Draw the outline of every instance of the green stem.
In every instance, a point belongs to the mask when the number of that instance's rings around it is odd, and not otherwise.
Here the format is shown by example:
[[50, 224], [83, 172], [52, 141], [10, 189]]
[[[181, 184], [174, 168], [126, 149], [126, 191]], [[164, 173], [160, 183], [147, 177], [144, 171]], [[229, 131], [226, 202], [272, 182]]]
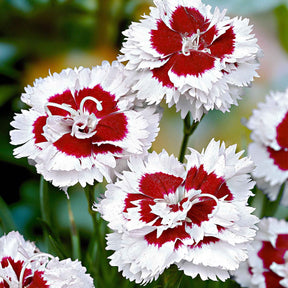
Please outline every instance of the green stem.
[[88, 205], [88, 211], [90, 215], [92, 220], [94, 233], [98, 230], [97, 226], [97, 216], [96, 212], [92, 210], [93, 205], [95, 201], [95, 187], [92, 185], [87, 185], [84, 190], [85, 190], [85, 194], [87, 199]]
[[272, 202], [268, 200], [268, 196], [267, 198], [266, 194], [263, 200], [263, 206], [261, 214], [261, 218], [265, 217], [269, 217], [274, 216], [280, 204], [283, 194], [285, 187], [285, 181], [281, 186], [276, 200]]
[[51, 219], [49, 203], [48, 184], [44, 179], [43, 176], [41, 176], [40, 181], [40, 202], [41, 216], [44, 221], [49, 225], [50, 225], [51, 221], [50, 221]]
[[101, 256], [96, 254], [101, 251], [99, 251], [100, 247], [99, 248], [99, 243], [101, 235], [99, 235], [99, 227], [100, 223], [98, 223], [97, 214], [96, 212], [92, 210], [93, 205], [95, 201], [95, 186], [89, 185], [87, 185], [84, 189], [88, 204], [88, 211], [91, 217], [93, 225], [93, 232], [92, 236], [90, 240], [85, 259], [87, 263], [86, 266], [89, 272], [95, 280], [99, 280], [100, 274], [99, 276], [100, 269], [99, 265], [97, 263], [97, 258]]
[[70, 200], [68, 198], [67, 200], [68, 212], [70, 224], [70, 228], [71, 238], [72, 247], [73, 259], [76, 259], [81, 260], [81, 256], [80, 241], [78, 230], [75, 222], [73, 213]]
[[160, 281], [162, 280], [162, 286], [160, 287], [167, 288], [179, 288], [181, 284], [184, 275], [183, 271], [180, 271], [176, 265], [173, 265], [165, 271], [164, 272], [161, 276]]
[[[44, 180], [43, 176], [41, 176], [40, 181], [40, 185], [39, 189], [41, 216], [43, 222], [49, 227], [51, 227], [51, 218], [50, 211], [48, 187], [48, 183]], [[49, 238], [49, 234], [47, 230], [48, 229], [44, 229], [43, 234], [44, 237], [44, 241], [46, 244], [47, 249], [50, 254], [52, 248], [51, 247]]]
[[179, 155], [179, 160], [182, 164], [183, 163], [186, 152], [187, 146], [188, 146], [188, 142], [190, 137], [194, 132], [203, 118], [203, 117], [197, 122], [193, 120], [191, 124], [190, 113], [190, 111], [185, 118], [184, 120], [184, 124], [183, 131], [184, 135], [183, 138]]

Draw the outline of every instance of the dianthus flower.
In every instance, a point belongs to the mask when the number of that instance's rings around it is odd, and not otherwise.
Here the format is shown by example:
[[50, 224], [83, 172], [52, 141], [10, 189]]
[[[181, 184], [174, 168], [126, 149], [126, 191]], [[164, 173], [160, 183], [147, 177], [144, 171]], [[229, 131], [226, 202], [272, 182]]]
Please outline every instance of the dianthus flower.
[[[288, 130], [288, 89], [284, 92], [274, 92], [267, 96], [265, 102], [259, 103], [258, 108], [253, 110], [253, 114], [245, 125], [251, 130], [251, 138], [253, 141], [248, 148], [249, 153], [256, 166], [253, 175], [256, 178], [258, 186], [267, 194], [269, 198], [273, 201], [277, 198], [280, 188], [283, 183], [287, 183], [288, 177], [288, 140], [287, 136]], [[284, 192], [282, 197], [281, 204], [288, 205], [288, 185], [285, 185]]]
[[195, 120], [199, 120], [203, 114], [212, 109], [216, 109], [226, 112], [240, 97], [240, 87], [247, 86], [257, 75], [256, 70], [258, 66], [257, 59], [260, 53], [256, 38], [251, 33], [253, 28], [249, 24], [249, 20], [236, 17], [232, 19], [225, 15], [226, 11], [221, 12], [217, 7], [212, 13], [210, 5], [205, 5], [199, 0], [154, 0], [156, 7], [152, 7], [150, 15], [146, 16], [138, 23], [134, 23], [123, 33], [126, 37], [119, 60], [128, 62], [126, 68], [140, 71], [138, 82], [134, 87], [138, 91], [138, 97], [152, 103], [158, 103], [165, 97], [169, 107], [175, 104], [178, 112], [180, 110], [183, 119], [189, 110]]
[[283, 220], [279, 220], [275, 218], [263, 218], [259, 224], [259, 229], [250, 249], [248, 255], [249, 255], [248, 259], [245, 263], [241, 263], [240, 268], [236, 271], [235, 276], [236, 281], [244, 287], [253, 288], [275, 288], [288, 287], [288, 223]]
[[83, 267], [79, 261], [73, 261], [70, 259], [61, 260], [45, 253], [41, 253], [34, 243], [25, 240], [18, 232], [13, 231], [8, 234], [1, 237], [0, 240], [0, 288], [25, 288], [47, 288], [51, 287], [56, 288], [63, 288], [67, 287], [78, 288], [92, 288], [94, 287], [92, 278], [86, 272], [86, 268]]
[[72, 186], [78, 182], [84, 187], [86, 183], [93, 184], [94, 180], [101, 182], [104, 176], [109, 182], [118, 161], [132, 154], [139, 154], [146, 153], [157, 135], [160, 116], [155, 107], [138, 108], [134, 104], [135, 98], [130, 89], [131, 72], [125, 71], [124, 66], [114, 61], [112, 65], [104, 61], [102, 65], [93, 68], [65, 69], [59, 74], [55, 73], [43, 79], [37, 79], [33, 87], [29, 86], [25, 89], [26, 93], [22, 93], [22, 101], [32, 107], [28, 110], [22, 110], [22, 114], [17, 114], [11, 124], [15, 129], [11, 133], [11, 144], [22, 145], [14, 149], [14, 156], [19, 157], [27, 157], [33, 160], [38, 172], [43, 175], [46, 180], [51, 181], [53, 185], [63, 187]]
[[187, 166], [179, 162], [174, 156], [170, 156], [164, 150], [159, 154], [154, 152], [147, 155], [145, 159], [138, 157], [131, 157], [128, 165], [131, 171], [125, 171], [115, 183], [107, 185], [106, 197], [95, 207], [106, 221], [113, 232], [107, 235], [107, 249], [115, 251], [112, 255], [110, 264], [123, 272], [123, 276], [138, 283], [146, 283], [156, 279], [165, 269], [174, 264], [187, 275], [194, 278], [199, 274], [203, 280], [211, 279], [216, 281], [218, 277], [222, 281], [229, 277], [229, 272], [238, 268], [240, 261], [244, 261], [247, 257], [247, 244], [255, 235], [255, 224], [258, 218], [250, 214], [254, 209], [247, 205], [247, 200], [252, 194], [250, 190], [254, 185], [248, 174], [254, 167], [251, 161], [246, 157], [239, 159], [242, 153], [235, 153], [236, 146], [231, 146], [226, 149], [224, 144], [212, 140], [205, 151], [200, 153], [190, 148], [191, 155], [186, 156]]

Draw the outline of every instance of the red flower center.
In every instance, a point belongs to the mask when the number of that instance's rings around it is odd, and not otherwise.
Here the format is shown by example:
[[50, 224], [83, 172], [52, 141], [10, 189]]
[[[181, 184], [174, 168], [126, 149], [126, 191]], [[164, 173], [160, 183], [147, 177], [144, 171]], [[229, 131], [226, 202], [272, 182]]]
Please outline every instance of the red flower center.
[[101, 86], [99, 84], [93, 88], [85, 88], [79, 91], [75, 91], [74, 98], [70, 90], [64, 92], [56, 95], [49, 98], [45, 106], [47, 115], [39, 117], [34, 123], [34, 127], [33, 132], [35, 136], [35, 144], [43, 142], [52, 142], [55, 147], [60, 151], [68, 155], [72, 155], [78, 157], [88, 157], [93, 154], [103, 154], [108, 152], [115, 153], [122, 153], [122, 148], [113, 143], [124, 139], [128, 131], [127, 128], [128, 123], [125, 114], [120, 112], [115, 99], [115, 96], [103, 90]]
[[[140, 180], [139, 185], [140, 194], [127, 194], [124, 211], [128, 220], [129, 218], [129, 208], [137, 209], [140, 216], [139, 220], [146, 223], [150, 226], [157, 228], [145, 236], [146, 241], [150, 244], [161, 246], [167, 242], [173, 241], [176, 249], [180, 246], [183, 240], [192, 237], [186, 230], [196, 225], [200, 227], [202, 222], [207, 221], [217, 212], [218, 199], [232, 200], [233, 197], [226, 184], [224, 179], [218, 177], [213, 173], [208, 174], [201, 165], [199, 168], [194, 167], [189, 170], [185, 182], [183, 178], [161, 172], [143, 175]], [[207, 244], [209, 241], [204, 236], [203, 243]], [[224, 227], [218, 227], [220, 232]], [[217, 241], [212, 237], [211, 241]]]
[[[15, 287], [15, 284], [18, 288], [18, 283], [20, 280], [21, 271], [22, 271], [24, 262], [19, 260], [15, 262], [11, 257], [3, 257], [0, 263], [3, 269], [7, 268], [9, 266], [12, 268], [15, 274], [10, 276], [6, 277], [5, 276], [0, 274], [0, 288], [4, 288]], [[43, 276], [43, 271], [35, 271], [33, 274], [31, 269], [26, 268], [23, 274], [22, 285], [23, 288], [48, 288], [47, 282], [43, 279], [42, 274]], [[11, 285], [14, 284], [13, 286]]]
[[168, 72], [172, 72], [178, 76], [185, 76], [190, 75], [198, 77], [207, 71], [215, 67], [215, 58], [222, 59], [227, 55], [232, 54], [234, 50], [234, 45], [235, 35], [232, 27], [227, 26], [225, 31], [220, 37], [218, 34], [219, 32], [215, 25], [210, 25], [210, 21], [205, 18], [197, 9], [179, 6], [175, 10], [172, 14], [170, 22], [171, 28], [166, 25], [161, 19], [157, 23], [157, 29], [151, 31], [151, 42], [152, 46], [159, 54], [163, 55], [163, 64], [160, 68], [156, 68], [152, 70], [154, 77], [160, 81], [163, 85], [171, 88], [174, 86], [169, 77]]

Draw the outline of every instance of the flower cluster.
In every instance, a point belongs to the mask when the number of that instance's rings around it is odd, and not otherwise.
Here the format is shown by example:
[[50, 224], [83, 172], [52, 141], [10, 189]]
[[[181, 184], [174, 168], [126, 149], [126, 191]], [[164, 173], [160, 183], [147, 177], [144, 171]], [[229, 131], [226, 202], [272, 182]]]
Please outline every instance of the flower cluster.
[[24, 240], [23, 236], [16, 232], [13, 231], [8, 234], [1, 237], [0, 240], [0, 287], [5, 288], [9, 287], [12, 288], [24, 287], [31, 288], [47, 288], [52, 287], [63, 288], [67, 287], [78, 288], [92, 288], [94, 287], [92, 278], [86, 272], [86, 268], [83, 267], [79, 261], [73, 261], [70, 259], [60, 260], [57, 258], [45, 253], [41, 253], [34, 243]]
[[249, 256], [248, 261], [242, 264], [236, 275], [236, 281], [244, 287], [254, 288], [263, 287], [269, 288], [278, 287], [288, 287], [288, 223], [283, 220], [279, 220], [275, 218], [263, 218], [259, 224], [259, 230], [256, 235], [255, 239], [252, 243], [252, 247], [249, 251]]
[[[176, 109], [181, 111], [182, 119], [190, 111], [195, 120], [201, 119], [202, 115], [210, 110], [215, 109], [227, 112], [232, 104], [236, 104], [240, 94], [239, 88], [248, 85], [257, 75], [256, 71], [258, 67], [257, 58], [261, 52], [247, 20], [236, 17], [231, 19], [217, 8], [212, 13], [210, 5], [205, 5], [199, 0], [166, 1], [154, 0], [156, 7], [151, 8], [151, 13], [139, 23], [133, 23], [125, 33], [126, 40], [121, 51], [124, 54], [119, 57], [119, 61], [128, 61], [127, 68], [133, 70], [141, 71], [134, 89], [139, 90], [137, 97], [151, 103], [159, 103], [164, 96], [169, 106], [176, 105]], [[150, 93], [152, 86], [155, 93]]]
[[[65, 190], [79, 182], [82, 187], [108, 181], [105, 194], [93, 207], [107, 222], [112, 231], [107, 236], [107, 250], [113, 250], [110, 264], [117, 267], [126, 278], [137, 283], [145, 284], [154, 280], [172, 265], [193, 278], [199, 275], [204, 280], [225, 280], [239, 267], [239, 263], [247, 259], [248, 246], [255, 236], [258, 218], [251, 213], [255, 210], [247, 204], [255, 183], [250, 177], [255, 164], [247, 157], [240, 158], [243, 152], [236, 153], [236, 145], [226, 147], [213, 139], [201, 153], [191, 149], [185, 163], [164, 151], [147, 153], [158, 133], [161, 114], [160, 103], [164, 98], [169, 108], [174, 105], [183, 118], [191, 115], [195, 124], [209, 111], [215, 109], [225, 112], [240, 99], [241, 88], [250, 84], [257, 75], [259, 48], [248, 19], [230, 18], [217, 8], [212, 13], [212, 8], [198, 0], [154, 0], [155, 6], [139, 23], [134, 23], [123, 33], [126, 37], [118, 59], [111, 64], [104, 62], [97, 67], [68, 69], [35, 81], [33, 86], [27, 86], [20, 99], [30, 107], [16, 114], [12, 122], [11, 143], [18, 146], [14, 150], [15, 158], [27, 157], [44, 179]], [[78, 261], [62, 260], [39, 253], [34, 244], [27, 242], [15, 231], [0, 239], [4, 244], [0, 248], [2, 258], [0, 270], [0, 287], [93, 287], [92, 281]], [[282, 136], [286, 131], [287, 108], [274, 122], [278, 137], [268, 151], [280, 170], [288, 170], [277, 154], [286, 154], [286, 141]], [[253, 127], [251, 119], [247, 127]], [[187, 148], [184, 144], [183, 156]], [[14, 239], [12, 244], [6, 239]], [[127, 62], [125, 66], [119, 62]]]
[[[173, 156], [169, 156], [164, 150], [159, 155], [155, 153], [150, 154], [144, 159], [137, 157], [131, 158], [129, 162], [130, 171], [125, 171], [116, 183], [108, 185], [104, 198], [98, 208], [104, 219], [108, 221], [108, 225], [114, 232], [108, 235], [108, 249], [116, 251], [111, 257], [111, 265], [119, 267], [125, 277], [138, 282], [146, 283], [155, 279], [170, 265], [175, 264], [188, 275], [194, 278], [199, 274], [202, 279], [224, 280], [229, 277], [228, 271], [232, 271], [238, 268], [239, 262], [247, 258], [247, 244], [255, 235], [255, 224], [258, 218], [250, 214], [254, 209], [247, 206], [247, 201], [255, 182], [250, 182], [248, 173], [253, 170], [253, 163], [246, 157], [239, 159], [241, 153], [235, 153], [236, 145], [225, 148], [224, 144], [212, 140], [205, 151], [200, 153], [190, 148], [191, 154], [187, 156], [187, 165], [182, 164]], [[154, 255], [158, 255], [156, 261], [151, 261]]]
[[[266, 102], [259, 104], [258, 109], [254, 110], [252, 115], [246, 124], [249, 129], [252, 130], [251, 137], [253, 141], [248, 148], [248, 152], [256, 165], [253, 175], [257, 180], [257, 185], [265, 192], [272, 201], [276, 200], [282, 184], [287, 182], [288, 178], [288, 151], [287, 153], [288, 145], [287, 135], [288, 129], [288, 89], [284, 92], [275, 92], [266, 97]], [[282, 204], [288, 206], [288, 185], [286, 185], [284, 189], [282, 200]]]

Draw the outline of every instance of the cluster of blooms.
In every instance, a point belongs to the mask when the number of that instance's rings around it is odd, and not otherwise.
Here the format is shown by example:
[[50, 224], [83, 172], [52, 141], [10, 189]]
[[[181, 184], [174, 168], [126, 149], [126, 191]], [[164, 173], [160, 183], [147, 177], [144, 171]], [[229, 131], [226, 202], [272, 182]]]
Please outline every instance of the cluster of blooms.
[[[203, 279], [224, 280], [239, 267], [239, 263], [247, 259], [248, 245], [255, 237], [257, 217], [252, 215], [253, 209], [247, 205], [254, 184], [249, 175], [255, 166], [248, 157], [240, 158], [243, 153], [236, 153], [236, 145], [228, 147], [212, 140], [202, 154], [190, 148], [190, 154], [186, 156], [187, 163], [183, 164], [164, 150], [160, 154], [147, 152], [158, 134], [161, 115], [160, 103], [164, 98], [169, 107], [175, 105], [183, 119], [189, 111], [195, 121], [199, 121], [205, 113], [215, 108], [225, 113], [240, 97], [241, 88], [248, 85], [257, 75], [259, 49], [248, 20], [236, 17], [231, 19], [217, 8], [212, 13], [212, 8], [198, 0], [154, 0], [155, 7], [151, 8], [150, 14], [138, 23], [133, 23], [124, 34], [126, 38], [118, 61], [91, 68], [67, 69], [44, 78], [36, 80], [33, 87], [28, 86], [20, 99], [30, 107], [16, 115], [11, 125], [16, 129], [11, 131], [11, 143], [20, 146], [14, 149], [15, 157], [27, 157], [45, 179], [64, 189], [78, 183], [83, 186], [106, 180], [108, 184], [104, 199], [94, 207], [108, 223], [113, 232], [107, 236], [107, 249], [115, 251], [111, 258], [111, 265], [119, 267], [125, 277], [138, 283], [147, 283], [157, 278], [167, 268], [174, 264], [186, 274], [194, 278], [198, 275]], [[35, 274], [48, 288], [50, 284], [46, 275], [51, 262], [40, 264], [34, 260], [29, 262]], [[23, 263], [33, 255], [29, 255], [19, 264], [4, 260], [3, 269], [13, 268], [15, 272], [13, 277], [19, 281], [19, 270], [27, 267]], [[12, 282], [9, 270], [1, 279]], [[126, 67], [118, 62], [127, 62]], [[152, 260], [157, 254], [157, 262]]]
[[0, 288], [20, 288], [24, 287], [31, 288], [47, 288], [52, 287], [63, 288], [67, 287], [78, 288], [94, 288], [93, 280], [79, 261], [73, 261], [70, 259], [60, 260], [57, 258], [45, 253], [41, 253], [34, 243], [24, 240], [23, 236], [16, 232], [13, 231], [8, 234], [1, 237], [0, 240]]
[[263, 218], [259, 224], [259, 230], [256, 235], [255, 239], [252, 243], [252, 247], [249, 251], [249, 257], [248, 261], [240, 265], [240, 267], [236, 273], [236, 281], [244, 287], [255, 288], [260, 288], [265, 287], [270, 288], [279, 287], [288, 287], [288, 222], [274, 218]]
[[[257, 180], [257, 184], [268, 196], [272, 201], [276, 200], [282, 184], [287, 182], [288, 178], [288, 139], [287, 135], [288, 131], [288, 89], [284, 92], [276, 92], [272, 93], [266, 97], [266, 102], [259, 104], [258, 109], [254, 110], [252, 115], [246, 124], [248, 128], [252, 130], [251, 137], [253, 141], [248, 147], [248, 151], [252, 159], [256, 165], [253, 175]], [[280, 203], [288, 207], [288, 185], [285, 185], [283, 196]]]

